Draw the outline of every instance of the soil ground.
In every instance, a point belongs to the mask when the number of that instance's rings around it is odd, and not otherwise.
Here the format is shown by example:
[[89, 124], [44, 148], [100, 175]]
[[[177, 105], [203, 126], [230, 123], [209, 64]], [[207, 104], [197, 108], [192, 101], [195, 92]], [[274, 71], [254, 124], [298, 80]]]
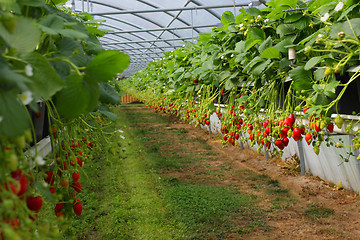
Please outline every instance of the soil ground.
[[[185, 123], [172, 115], [161, 113], [162, 117], [168, 119], [167, 124], [151, 124], [152, 128], [164, 128], [168, 130], [162, 135], [162, 139], [172, 138], [171, 143], [161, 145], [161, 152], [165, 154], [177, 151], [182, 154], [196, 155], [200, 157], [198, 164], [188, 164], [183, 168], [176, 171], [172, 170], [162, 172], [163, 176], [176, 178], [182, 181], [200, 182], [218, 186], [230, 186], [244, 193], [254, 195], [262, 209], [268, 210], [266, 223], [271, 228], [260, 228], [251, 232], [248, 227], [244, 232], [232, 231], [225, 233], [225, 239], [360, 239], [360, 203], [358, 194], [344, 189], [338, 189], [333, 185], [313, 176], [302, 176], [297, 172], [292, 170], [291, 166], [275, 158], [266, 161], [263, 155], [260, 155], [249, 149], [240, 150], [240, 146], [222, 146], [219, 136], [211, 135], [206, 131]], [[123, 107], [124, 111], [128, 110], [146, 112], [155, 112], [141, 105]], [[235, 216], [231, 219], [234, 229], [240, 229], [245, 220]], [[287, 196], [279, 194], [275, 191], [269, 196], [269, 178], [272, 183], [279, 184], [277, 189], [278, 193], [286, 192]], [[198, 147], [203, 144], [210, 145], [208, 151]], [[181, 137], [170, 136], [176, 132], [181, 132]], [[261, 182], [259, 176], [263, 176], [266, 181]], [[328, 213], [327, 210], [334, 214], [322, 215]]]

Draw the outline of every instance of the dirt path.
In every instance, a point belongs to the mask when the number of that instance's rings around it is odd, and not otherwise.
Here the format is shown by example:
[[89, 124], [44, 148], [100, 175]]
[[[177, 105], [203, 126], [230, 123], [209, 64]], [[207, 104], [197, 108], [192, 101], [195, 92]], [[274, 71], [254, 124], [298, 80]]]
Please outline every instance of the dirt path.
[[[223, 147], [218, 137], [188, 124], [183, 123], [173, 116], [166, 114], [161, 115], [168, 120], [167, 129], [181, 131], [183, 136], [178, 138], [174, 138], [171, 144], [166, 144], [161, 147], [161, 151], [165, 153], [187, 148], [188, 154], [199, 155], [199, 164], [190, 164], [178, 171], [163, 171], [164, 176], [175, 177], [183, 181], [201, 182], [221, 186], [229, 186], [252, 195], [258, 199], [259, 204], [268, 214], [267, 224], [275, 228], [258, 228], [253, 231], [233, 232], [226, 233], [225, 239], [360, 239], [360, 205], [359, 196], [351, 191], [343, 190], [338, 190], [333, 186], [315, 177], [309, 176], [301, 176], [297, 173], [288, 170], [274, 158], [267, 162], [263, 157], [249, 149], [242, 150], [238, 147], [229, 146]], [[232, 224], [239, 229], [246, 220], [234, 217]], [[209, 145], [210, 154], [199, 149], [199, 144], [205, 144]], [[136, 111], [154, 112], [141, 106], [134, 106]], [[328, 210], [333, 210], [335, 214], [322, 217]], [[182, 137], [191, 140], [183, 143]], [[309, 217], [313, 212], [314, 218]]]

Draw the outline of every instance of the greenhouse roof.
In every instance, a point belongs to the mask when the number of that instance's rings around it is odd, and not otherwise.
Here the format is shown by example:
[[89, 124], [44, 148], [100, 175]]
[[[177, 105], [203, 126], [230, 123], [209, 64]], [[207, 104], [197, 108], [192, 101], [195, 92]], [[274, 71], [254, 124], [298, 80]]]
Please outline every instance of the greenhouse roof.
[[223, 12], [228, 11], [233, 12], [235, 16], [239, 13], [239, 9], [250, 5], [255, 6], [261, 6], [263, 1], [243, 0], [168, 0], [72, 0], [67, 3], [71, 5], [72, 9], [78, 12], [87, 12], [93, 15], [94, 19], [105, 20], [102, 27], [111, 31], [100, 39], [105, 49], [116, 49], [122, 51], [130, 56], [131, 63], [128, 69], [124, 71], [125, 76], [133, 75], [133, 73], [146, 66], [149, 62], [162, 57], [164, 52], [170, 51], [183, 46], [184, 42], [196, 40], [201, 32], [210, 32], [213, 26], [217, 26], [221, 25], [220, 20]]

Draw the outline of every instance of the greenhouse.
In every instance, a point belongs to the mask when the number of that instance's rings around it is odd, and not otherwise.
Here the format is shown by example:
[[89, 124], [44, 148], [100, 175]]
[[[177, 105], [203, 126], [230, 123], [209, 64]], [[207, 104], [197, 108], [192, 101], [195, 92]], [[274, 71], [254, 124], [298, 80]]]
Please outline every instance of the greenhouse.
[[0, 240], [35, 239], [267, 239], [360, 239], [360, 197], [360, 3], [356, 0], [121, 0], [0, 0], [0, 215]]

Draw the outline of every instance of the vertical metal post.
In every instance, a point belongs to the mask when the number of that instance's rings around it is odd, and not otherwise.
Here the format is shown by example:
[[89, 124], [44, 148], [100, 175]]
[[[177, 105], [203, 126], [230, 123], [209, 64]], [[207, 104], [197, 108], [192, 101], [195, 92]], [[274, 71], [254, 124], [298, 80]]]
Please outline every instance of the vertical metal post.
[[244, 148], [243, 142], [241, 141], [242, 133], [241, 132], [239, 133], [240, 137], [238, 141], [240, 143], [240, 147], [242, 151]]
[[192, 33], [192, 40], [194, 43], [194, 38], [193, 34], [194, 30], [193, 17], [193, 10], [191, 10], [191, 19]]
[[72, 7], [72, 11], [75, 11], [75, 0], [72, 0], [71, 3]]
[[87, 10], [90, 14], [90, 5], [89, 0], [87, 0]]
[[266, 145], [264, 145], [265, 156], [265, 160], [269, 160], [269, 153], [267, 149]]
[[84, 9], [84, 0], [81, 0], [82, 4], [82, 12], [86, 11]]
[[301, 176], [304, 176], [305, 174], [305, 162], [303, 148], [302, 143], [301, 141], [297, 141], [297, 146], [298, 146], [300, 162]]
[[233, 0], [234, 10], [234, 16], [236, 19], [236, 11], [235, 0]]
[[[359, 197], [360, 199], [360, 160], [357, 160], [356, 158], [356, 167], [358, 175], [358, 183]], [[354, 153], [357, 157], [360, 153], [359, 149], [355, 150], [353, 149], [354, 151]], [[355, 137], [352, 135], [350, 135], [350, 142], [352, 142], [352, 139]]]

